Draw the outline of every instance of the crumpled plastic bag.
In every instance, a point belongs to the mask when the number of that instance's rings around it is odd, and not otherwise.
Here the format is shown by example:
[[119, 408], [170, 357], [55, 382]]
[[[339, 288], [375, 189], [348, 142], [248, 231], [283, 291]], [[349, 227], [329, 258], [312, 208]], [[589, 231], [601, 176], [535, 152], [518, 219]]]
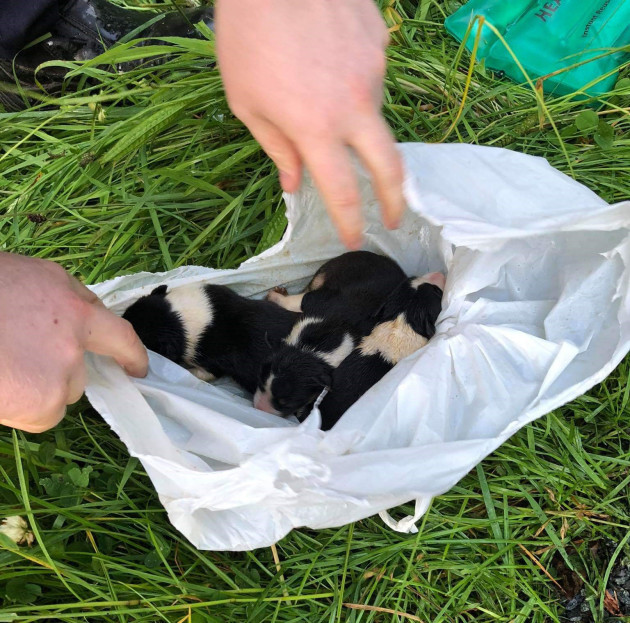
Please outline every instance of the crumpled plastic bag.
[[[317, 409], [302, 424], [254, 410], [250, 397], [228, 380], [208, 385], [163, 357], [151, 353], [149, 376], [132, 380], [110, 359], [88, 353], [88, 399], [147, 470], [173, 525], [201, 550], [247, 550], [273, 544], [295, 527], [323, 528], [342, 525], [378, 513], [394, 529], [411, 533], [432, 498], [444, 492], [521, 427], [587, 391], [611, 372], [630, 349], [630, 201], [612, 206], [541, 159], [502, 149], [464, 145], [402, 144], [407, 173], [405, 192], [410, 208], [399, 231], [384, 230], [367, 174], [359, 172], [367, 222], [365, 248], [391, 256], [411, 275], [447, 270], [448, 278], [436, 336], [424, 348], [405, 359], [351, 407], [330, 432], [320, 432]], [[287, 284], [290, 292], [298, 291], [324, 261], [344, 251], [317, 195], [308, 179], [300, 192], [286, 197], [289, 225], [282, 242], [232, 271], [189, 266], [158, 274], [143, 273], [119, 277], [91, 288], [117, 313], [158, 284], [180, 285], [200, 281], [228, 285], [246, 296], [262, 296], [275, 285]], [[416, 499], [415, 515], [394, 521], [386, 510]]]

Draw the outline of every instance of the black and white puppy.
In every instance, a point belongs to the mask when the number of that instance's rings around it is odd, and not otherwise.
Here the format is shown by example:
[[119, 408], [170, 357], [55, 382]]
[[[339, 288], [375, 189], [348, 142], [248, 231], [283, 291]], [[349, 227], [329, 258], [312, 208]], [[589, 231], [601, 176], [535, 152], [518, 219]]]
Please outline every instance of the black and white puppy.
[[303, 293], [290, 296], [278, 289], [269, 293], [267, 298], [285, 308], [297, 312], [302, 312], [308, 316], [324, 318], [329, 317], [340, 317], [350, 324], [369, 318], [380, 308], [386, 298], [407, 276], [394, 260], [368, 251], [351, 251], [332, 259], [322, 265], [315, 274]]
[[330, 428], [357, 399], [384, 376], [397, 362], [425, 345], [435, 333], [435, 323], [441, 310], [441, 301], [445, 279], [441, 273], [431, 273], [419, 278], [405, 279], [387, 298], [374, 318], [352, 325], [345, 324], [344, 319], [334, 318], [320, 319], [307, 316], [297, 323], [277, 352], [263, 366], [253, 406], [267, 412], [282, 415], [296, 414], [300, 418], [308, 415], [315, 400], [326, 387], [330, 389], [320, 406], [324, 431]]
[[361, 338], [357, 346], [334, 371], [331, 388], [319, 406], [322, 418], [322, 430], [329, 430], [337, 422], [344, 412], [401, 360], [424, 346], [435, 333], [435, 324], [441, 311], [441, 303], [445, 281], [444, 275], [440, 273], [431, 273], [421, 277], [408, 279], [390, 295], [377, 315], [377, 320], [370, 331]]
[[268, 301], [248, 299], [237, 294], [225, 286], [196, 284], [172, 288], [162, 285], [132, 304], [123, 315], [132, 325], [146, 347], [189, 369], [202, 380], [212, 380], [224, 375], [229, 376], [245, 389], [253, 393], [256, 389], [261, 366], [289, 333], [301, 315], [282, 308]]
[[331, 386], [334, 371], [355, 348], [361, 336], [361, 330], [356, 326], [347, 324], [344, 318], [331, 317], [323, 318], [304, 316], [293, 328], [289, 335], [271, 357], [262, 366], [257, 389], [254, 398], [254, 406], [266, 412], [285, 416], [293, 414], [300, 416], [306, 416], [315, 400], [324, 388]]
[[333, 371], [355, 347], [362, 332], [361, 325], [367, 322], [382, 305], [386, 298], [407, 277], [397, 263], [389, 258], [368, 251], [357, 251], [346, 253], [330, 260], [320, 267], [303, 293], [296, 295], [284, 294], [278, 290], [269, 293], [268, 298], [285, 308], [304, 312], [304, 317], [293, 329], [280, 348], [263, 366], [254, 400], [254, 407], [278, 415], [307, 414], [311, 405], [324, 388], [330, 386]]

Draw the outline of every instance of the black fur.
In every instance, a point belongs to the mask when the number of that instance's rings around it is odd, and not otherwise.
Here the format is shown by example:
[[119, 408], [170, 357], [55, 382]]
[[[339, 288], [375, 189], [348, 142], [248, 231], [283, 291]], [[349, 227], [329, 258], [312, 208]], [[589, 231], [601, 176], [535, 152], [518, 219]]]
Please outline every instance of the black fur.
[[366, 251], [348, 252], [330, 260], [320, 267], [307, 287], [301, 305], [304, 316], [321, 318], [322, 322], [305, 327], [296, 346], [282, 345], [260, 373], [259, 390], [264, 391], [270, 374], [275, 376], [271, 386], [271, 404], [280, 414], [306, 413], [323, 388], [330, 385], [333, 369], [331, 365], [313, 353], [330, 353], [338, 347], [346, 334], [350, 334], [355, 342], [362, 333], [362, 322], [372, 324], [370, 320], [386, 298], [400, 283], [406, 281], [406, 275], [396, 262], [387, 257]]
[[[336, 316], [344, 318], [347, 323], [354, 323], [370, 317], [374, 314], [393, 289], [406, 279], [406, 275], [394, 260], [368, 251], [354, 251], [345, 253], [327, 262], [318, 270], [307, 288], [302, 303], [302, 312], [309, 316], [332, 317]], [[323, 275], [323, 284], [318, 288], [313, 287]]]
[[271, 404], [276, 411], [285, 416], [290, 414], [307, 415], [312, 404], [325, 387], [331, 387], [334, 367], [315, 353], [331, 353], [340, 346], [346, 335], [350, 336], [355, 346], [360, 334], [356, 327], [346, 324], [344, 319], [333, 317], [304, 326], [296, 345], [281, 344], [261, 369], [258, 386], [261, 391], [265, 390], [270, 374], [274, 377], [271, 386]]
[[[393, 364], [379, 354], [364, 355], [358, 346], [334, 371], [331, 389], [319, 406], [322, 418], [322, 430], [329, 430], [355, 402], [393, 368]], [[429, 339], [435, 335], [435, 325], [441, 309], [442, 290], [437, 286], [430, 284], [422, 284], [416, 288], [411, 287], [412, 278], [402, 284], [390, 295], [377, 313], [377, 319], [373, 326], [393, 320], [402, 314], [405, 320], [417, 334]]]
[[206, 328], [199, 341], [196, 353], [196, 364], [216, 375], [215, 369], [230, 376], [248, 391], [253, 393], [256, 389], [259, 371], [262, 364], [280, 344], [288, 334], [300, 315], [283, 309], [278, 314], [278, 306], [267, 301], [247, 299], [238, 295], [225, 286], [207, 285], [206, 289], [212, 301], [215, 317], [213, 324]]
[[379, 381], [392, 369], [393, 365], [379, 355], [365, 355], [357, 348], [349, 355], [333, 373], [332, 387], [319, 406], [322, 420], [321, 425], [322, 430], [329, 430], [352, 405], [369, 389]]
[[149, 349], [177, 363], [182, 364], [185, 346], [185, 330], [182, 322], [178, 315], [172, 311], [171, 306], [166, 297], [167, 285], [157, 286], [149, 295], [140, 298], [124, 312], [123, 317], [131, 323], [143, 344]]
[[258, 385], [262, 392], [271, 373], [274, 377], [271, 387], [271, 406], [283, 415], [305, 412], [325, 387], [330, 385], [333, 366], [313, 353], [330, 353], [338, 347], [346, 334], [350, 334], [355, 342], [362, 333], [361, 325], [369, 320], [380, 307], [387, 296], [402, 282], [406, 280], [406, 275], [393, 259], [367, 251], [350, 251], [323, 264], [315, 274], [306, 289], [301, 306], [305, 317], [323, 318], [322, 322], [305, 327], [296, 346], [282, 345], [262, 371]]
[[279, 354], [263, 364], [259, 384], [260, 391], [264, 390], [270, 374], [275, 375], [271, 385], [271, 403], [274, 409], [281, 415], [301, 414], [310, 411], [310, 407], [325, 387], [329, 387], [332, 382], [333, 367], [313, 354], [292, 346], [285, 345]]
[[[361, 328], [365, 323], [358, 323], [352, 324], [348, 323], [344, 317], [336, 316], [328, 317], [316, 322], [305, 325], [300, 333], [298, 343], [301, 349], [312, 350], [317, 352], [328, 353], [332, 352], [341, 345], [346, 334], [347, 334], [355, 341], [361, 336]], [[305, 315], [302, 319], [306, 320], [310, 317]]]
[[205, 328], [197, 343], [193, 361], [184, 362], [185, 344], [185, 328], [179, 315], [171, 310], [166, 286], [160, 286], [149, 295], [140, 299], [128, 308], [123, 317], [130, 321], [140, 338], [147, 347], [179, 364], [191, 367], [198, 366], [217, 377], [228, 375], [248, 391], [255, 391], [261, 365], [280, 344], [281, 340], [287, 336], [300, 314], [288, 311], [268, 301], [247, 299], [238, 295], [225, 286], [205, 285], [203, 288], [210, 301], [213, 311], [213, 323]]
[[380, 322], [393, 320], [402, 313], [406, 321], [416, 333], [428, 339], [435, 335], [435, 323], [441, 311], [441, 303], [443, 292], [438, 286], [428, 283], [424, 283], [415, 288], [411, 285], [413, 278], [404, 281], [389, 295], [376, 314], [376, 319]]

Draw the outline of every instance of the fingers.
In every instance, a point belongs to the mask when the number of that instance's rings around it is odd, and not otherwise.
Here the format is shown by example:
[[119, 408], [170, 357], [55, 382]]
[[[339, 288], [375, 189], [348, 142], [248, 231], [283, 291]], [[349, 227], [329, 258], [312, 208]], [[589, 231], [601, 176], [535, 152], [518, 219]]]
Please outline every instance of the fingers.
[[[73, 277], [69, 276], [70, 286], [74, 293], [90, 305], [86, 322], [84, 341], [85, 349], [95, 353], [113, 357], [131, 376], [142, 377], [146, 376], [148, 364], [148, 356], [145, 348], [129, 323], [108, 310], [100, 299], [82, 283]], [[85, 387], [86, 373], [82, 359], [72, 372], [69, 383], [69, 396], [67, 404], [71, 404], [77, 401], [81, 396]]]
[[374, 115], [352, 138], [350, 143], [366, 166], [372, 177], [374, 189], [379, 200], [385, 225], [389, 228], [394, 228], [398, 227], [405, 208], [405, 204], [402, 187], [404, 176], [401, 156], [396, 148], [394, 140], [382, 117]]
[[351, 162], [349, 151], [344, 145], [332, 143], [306, 144], [301, 150], [309, 170], [328, 208], [329, 213], [339, 233], [341, 239], [351, 250], [361, 247], [362, 237], [363, 221], [361, 213], [361, 200], [355, 172]]
[[280, 183], [285, 192], [293, 193], [297, 191], [301, 183], [302, 167], [301, 159], [295, 147], [291, 142], [278, 128], [268, 121], [258, 119], [249, 125], [249, 129], [256, 140], [260, 143], [264, 150], [276, 165], [279, 171]]
[[136, 334], [129, 322], [119, 317], [100, 305], [92, 305], [89, 310], [85, 329], [84, 344], [85, 349], [98, 354], [113, 357], [131, 376], [140, 377], [146, 376], [148, 365], [148, 355], [146, 349]]

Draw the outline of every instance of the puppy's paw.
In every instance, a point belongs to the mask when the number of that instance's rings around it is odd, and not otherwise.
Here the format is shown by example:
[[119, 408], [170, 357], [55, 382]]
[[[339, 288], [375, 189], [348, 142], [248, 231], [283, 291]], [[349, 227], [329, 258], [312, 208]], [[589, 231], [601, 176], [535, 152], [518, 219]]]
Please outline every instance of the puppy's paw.
[[281, 286], [277, 286], [269, 291], [266, 296], [266, 300], [273, 302], [277, 304], [282, 305], [283, 300], [288, 294], [287, 289]]
[[189, 370], [194, 376], [203, 381], [208, 382], [214, 381], [217, 377], [208, 371], [200, 367], [194, 367]]

